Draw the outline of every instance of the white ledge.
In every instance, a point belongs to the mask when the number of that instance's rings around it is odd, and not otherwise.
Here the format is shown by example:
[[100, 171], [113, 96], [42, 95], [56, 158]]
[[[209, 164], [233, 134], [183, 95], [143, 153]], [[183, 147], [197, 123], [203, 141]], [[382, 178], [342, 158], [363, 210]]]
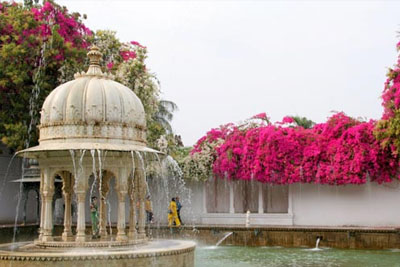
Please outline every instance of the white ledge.
[[[203, 213], [201, 216], [201, 223], [205, 225], [244, 225], [246, 221], [246, 214], [232, 213]], [[293, 214], [285, 213], [273, 213], [267, 214], [251, 213], [249, 219], [250, 217], [250, 225], [293, 225]]]

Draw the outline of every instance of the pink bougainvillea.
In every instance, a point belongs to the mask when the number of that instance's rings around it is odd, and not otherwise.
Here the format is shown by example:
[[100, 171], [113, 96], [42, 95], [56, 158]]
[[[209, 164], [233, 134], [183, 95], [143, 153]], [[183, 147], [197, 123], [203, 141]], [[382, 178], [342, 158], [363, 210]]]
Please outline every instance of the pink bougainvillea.
[[[244, 128], [231, 124], [220, 129], [213, 129], [198, 141], [192, 153], [197, 153], [204, 142], [211, 142], [217, 139], [223, 139], [223, 143], [215, 148], [216, 156], [213, 166], [213, 171], [216, 176], [232, 179], [255, 179], [261, 182], [277, 184], [308, 183], [314, 183], [335, 185], [352, 184], [364, 184], [369, 179], [378, 183], [389, 182], [397, 175], [398, 163], [396, 159], [392, 157], [390, 152], [382, 147], [373, 134], [375, 127], [376, 121], [362, 122], [347, 116], [343, 113], [337, 113], [328, 119], [326, 123], [317, 124], [312, 129], [305, 129], [301, 127], [281, 127], [282, 123], [263, 125], [256, 127]], [[282, 122], [287, 123], [293, 122], [290, 117], [285, 117]]]
[[129, 42], [133, 45], [137, 46], [141, 48], [147, 48], [139, 43], [140, 42], [134, 41]]
[[106, 66], [108, 70], [111, 70], [113, 68], [114, 64], [113, 62], [109, 62], [109, 64], [108, 62]]
[[64, 40], [66, 42], [71, 44], [72, 46], [85, 48], [90, 44], [82, 37], [85, 35], [90, 35], [92, 34], [91, 30], [77, 20], [74, 16], [69, 14], [66, 8], [57, 8], [50, 2], [45, 2], [41, 8], [31, 8], [31, 12], [33, 13], [34, 17], [37, 21], [41, 22], [41, 24], [38, 28], [26, 33], [27, 35], [34, 34], [38, 34], [44, 37], [49, 37], [53, 33], [51, 33], [53, 25], [57, 25], [57, 31]]
[[282, 122], [282, 124], [293, 123], [294, 121], [294, 119], [293, 118], [289, 116], [285, 116], [282, 120], [281, 124]]
[[257, 115], [252, 116], [252, 119], [260, 119], [264, 120], [268, 119], [267, 115], [264, 111], [263, 113], [255, 114]]
[[128, 61], [127, 60], [136, 58], [136, 53], [135, 51], [125, 50], [124, 51], [120, 51], [120, 54], [124, 61]]
[[382, 118], [383, 119], [385, 120], [390, 118], [394, 116], [396, 110], [398, 110], [400, 106], [400, 68], [396, 67], [395, 69], [389, 69], [387, 76], [388, 76], [387, 81], [386, 79], [384, 90], [382, 94], [382, 98], [383, 102], [382, 104], [384, 108], [384, 112]]
[[[21, 25], [13, 24], [2, 25], [0, 28], [0, 36], [9, 36], [3, 39], [1, 43], [15, 42], [16, 45], [25, 45], [28, 50], [40, 46], [40, 42], [49, 40], [58, 45], [54, 45], [53, 48], [58, 50], [53, 55], [53, 59], [58, 62], [65, 61], [67, 50], [75, 49], [87, 49], [89, 44], [87, 36], [92, 35], [92, 32], [82, 23], [77, 14], [70, 14], [67, 9], [46, 1], [40, 6], [30, 8], [23, 11], [26, 18], [25, 23]], [[19, 4], [3, 2], [0, 7], [0, 14], [7, 16], [12, 16]], [[33, 64], [30, 58], [26, 58], [26, 63]], [[62, 38], [62, 44], [57, 40], [58, 36]], [[13, 10], [11, 7], [15, 7]]]

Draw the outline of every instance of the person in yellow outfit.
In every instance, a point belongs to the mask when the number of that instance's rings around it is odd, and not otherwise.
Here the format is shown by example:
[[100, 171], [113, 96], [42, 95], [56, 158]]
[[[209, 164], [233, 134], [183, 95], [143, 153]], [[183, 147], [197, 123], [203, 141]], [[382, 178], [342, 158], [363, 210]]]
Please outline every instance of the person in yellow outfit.
[[178, 217], [176, 201], [175, 202], [175, 198], [172, 198], [172, 199], [169, 205], [168, 218], [168, 226], [170, 227], [174, 226], [179, 227], [181, 224]]

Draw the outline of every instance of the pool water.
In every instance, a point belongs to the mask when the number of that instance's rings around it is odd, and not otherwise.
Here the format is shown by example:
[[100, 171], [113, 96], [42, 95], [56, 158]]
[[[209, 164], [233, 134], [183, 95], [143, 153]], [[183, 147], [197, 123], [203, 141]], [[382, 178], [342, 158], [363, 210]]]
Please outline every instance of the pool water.
[[198, 246], [196, 249], [195, 267], [220, 267], [224, 266], [235, 267], [239, 267], [282, 266], [314, 266], [334, 267], [338, 266], [343, 267], [370, 267], [374, 266], [379, 267], [391, 267], [400, 266], [400, 249], [384, 250], [348, 250], [324, 248], [318, 250], [306, 248], [259, 247], [223, 246]]

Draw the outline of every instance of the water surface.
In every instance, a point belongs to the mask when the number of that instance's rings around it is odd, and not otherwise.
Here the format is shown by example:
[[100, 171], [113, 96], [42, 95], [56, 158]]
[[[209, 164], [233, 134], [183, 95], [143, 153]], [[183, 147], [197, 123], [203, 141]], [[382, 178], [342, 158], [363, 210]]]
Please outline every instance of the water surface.
[[283, 266], [301, 266], [314, 267], [318, 266], [331, 267], [376, 267], [393, 267], [400, 266], [400, 249], [386, 250], [348, 250], [324, 248], [316, 250], [305, 248], [260, 247], [222, 246], [212, 246], [204, 247], [198, 246], [196, 249], [196, 267], [220, 267], [224, 266], [235, 267]]

